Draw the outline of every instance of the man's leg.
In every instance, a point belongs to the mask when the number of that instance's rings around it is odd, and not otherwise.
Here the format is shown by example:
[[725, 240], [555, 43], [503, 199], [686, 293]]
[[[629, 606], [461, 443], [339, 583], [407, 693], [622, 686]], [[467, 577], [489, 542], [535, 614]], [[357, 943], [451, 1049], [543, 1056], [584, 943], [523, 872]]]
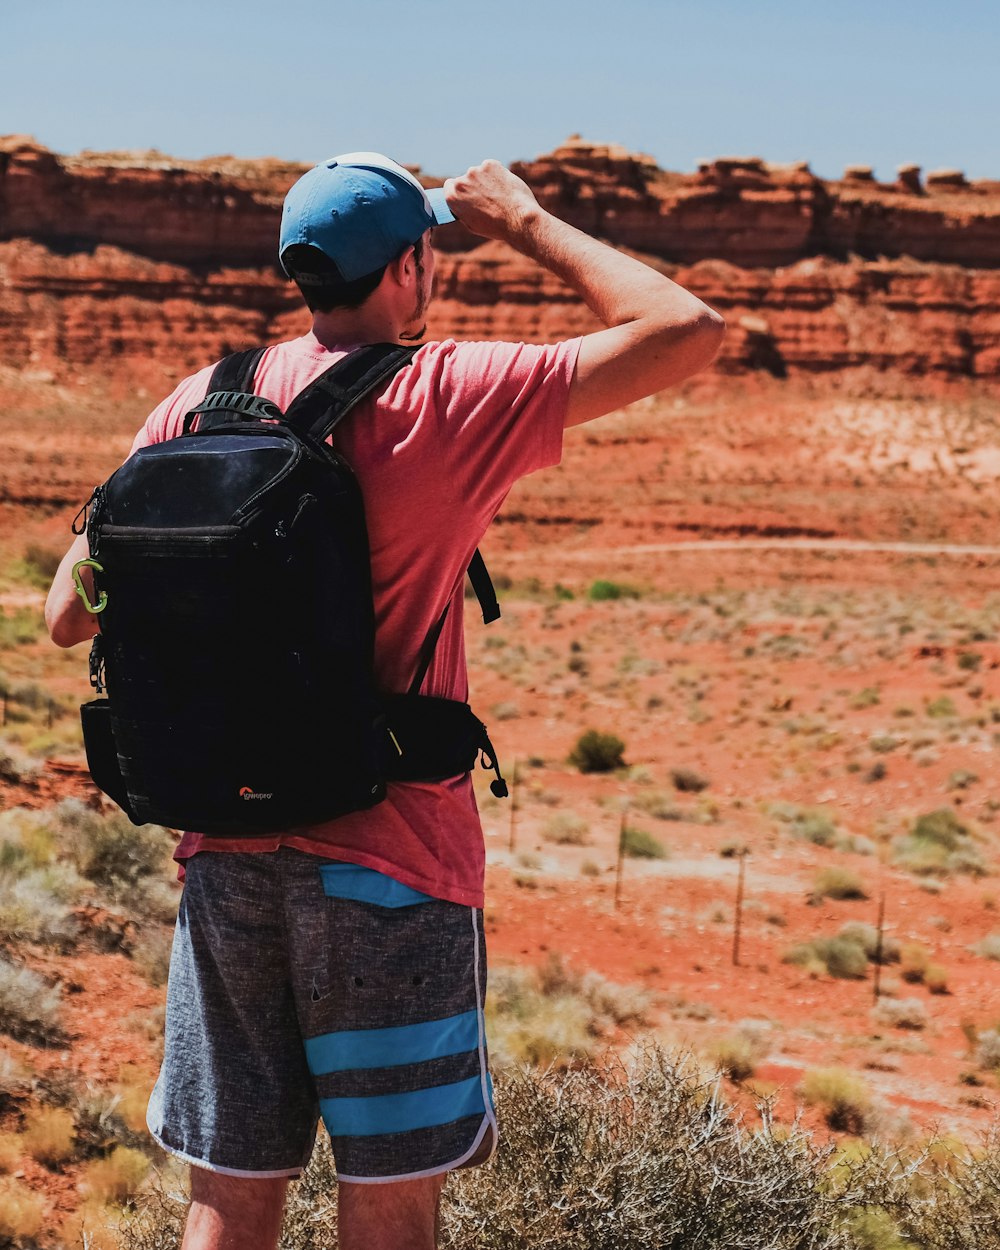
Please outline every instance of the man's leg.
[[228, 1176], [194, 1166], [191, 1170], [192, 1199], [181, 1250], [272, 1250], [278, 1245], [288, 1178], [249, 1178]]
[[361, 1184], [342, 1182], [338, 1189], [338, 1250], [436, 1250], [439, 1200], [446, 1174], [426, 1178], [382, 1184]]

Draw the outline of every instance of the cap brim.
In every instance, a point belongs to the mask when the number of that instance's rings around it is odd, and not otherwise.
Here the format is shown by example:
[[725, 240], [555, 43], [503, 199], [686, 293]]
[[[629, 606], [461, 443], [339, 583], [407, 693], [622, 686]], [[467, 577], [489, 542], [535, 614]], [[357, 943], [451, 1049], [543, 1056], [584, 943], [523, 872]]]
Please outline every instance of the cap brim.
[[446, 201], [443, 188], [435, 188], [424, 190], [432, 211], [436, 225], [445, 225], [456, 220]]

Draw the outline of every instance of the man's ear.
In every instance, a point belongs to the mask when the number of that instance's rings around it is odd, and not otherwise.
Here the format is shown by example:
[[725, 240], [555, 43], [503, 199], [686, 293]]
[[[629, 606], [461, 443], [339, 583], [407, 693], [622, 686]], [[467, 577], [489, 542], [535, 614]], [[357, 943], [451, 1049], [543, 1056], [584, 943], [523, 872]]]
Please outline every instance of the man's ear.
[[387, 272], [399, 286], [406, 287], [415, 283], [417, 279], [417, 268], [414, 249], [412, 245], [407, 248], [387, 266]]

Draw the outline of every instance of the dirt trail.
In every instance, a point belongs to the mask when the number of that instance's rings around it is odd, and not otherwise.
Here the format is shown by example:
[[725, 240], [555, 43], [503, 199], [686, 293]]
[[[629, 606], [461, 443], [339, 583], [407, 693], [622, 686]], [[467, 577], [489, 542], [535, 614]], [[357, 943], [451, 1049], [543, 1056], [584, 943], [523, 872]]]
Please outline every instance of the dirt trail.
[[[1000, 557], [1000, 546], [898, 542], [883, 542], [831, 539], [827, 540], [783, 538], [765, 539], [716, 540], [681, 540], [662, 543], [559, 549], [560, 556], [581, 559], [594, 557], [667, 553], [689, 550], [713, 551], [774, 550], [824, 551], [931, 555], [978, 556]], [[520, 558], [537, 560], [538, 553], [532, 550], [505, 553], [505, 559]]]

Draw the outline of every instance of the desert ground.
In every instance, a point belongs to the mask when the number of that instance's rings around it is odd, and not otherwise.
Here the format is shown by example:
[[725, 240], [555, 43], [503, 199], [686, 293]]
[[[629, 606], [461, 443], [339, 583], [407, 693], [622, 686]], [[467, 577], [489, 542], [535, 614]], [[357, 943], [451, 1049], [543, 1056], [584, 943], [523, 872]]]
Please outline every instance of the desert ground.
[[[496, 1006], [496, 1057], [564, 1064], [651, 1036], [722, 1075], [725, 1095], [752, 1115], [761, 1097], [819, 1134], [975, 1138], [996, 1116], [1000, 1013], [1000, 771], [1000, 511], [995, 486], [1000, 450], [997, 396], [967, 388], [924, 394], [917, 385], [872, 387], [871, 380], [784, 382], [751, 378], [698, 381], [567, 433], [562, 465], [523, 481], [511, 494], [482, 547], [501, 592], [502, 620], [484, 628], [469, 601], [466, 624], [473, 705], [488, 724], [513, 790], [512, 801], [492, 798], [485, 770], [475, 774], [488, 847], [486, 927], [498, 986], [509, 969], [568, 990], [562, 1007], [512, 1026]], [[46, 563], [69, 544], [72, 515], [121, 459], [153, 398], [108, 388], [95, 373], [66, 385], [13, 370], [0, 376], [5, 416], [0, 428], [0, 674], [5, 694], [0, 742], [3, 837], [25, 840], [23, 816], [72, 798], [107, 812], [84, 767], [75, 708], [88, 697], [86, 647], [59, 653], [39, 626]], [[9, 1077], [0, 1104], [0, 1139], [14, 1142], [55, 1089], [111, 1099], [138, 1144], [143, 1100], [155, 1073], [170, 903], [169, 834], [155, 831], [163, 846], [156, 905], [136, 920], [125, 894], [77, 903], [71, 947], [26, 938], [7, 923], [0, 941], [10, 958], [62, 992], [57, 1040], [14, 1029], [1, 1042]], [[25, 1146], [0, 1151], [0, 1167], [41, 1200], [51, 1230], [87, 1199], [88, 1155], [52, 1162]], [[831, 1069], [857, 1078], [863, 1115], [839, 1122], [809, 1077]], [[604, 978], [618, 1006], [578, 1018], [568, 993], [591, 974]], [[573, 752], [586, 730], [618, 738], [590, 771]]]

